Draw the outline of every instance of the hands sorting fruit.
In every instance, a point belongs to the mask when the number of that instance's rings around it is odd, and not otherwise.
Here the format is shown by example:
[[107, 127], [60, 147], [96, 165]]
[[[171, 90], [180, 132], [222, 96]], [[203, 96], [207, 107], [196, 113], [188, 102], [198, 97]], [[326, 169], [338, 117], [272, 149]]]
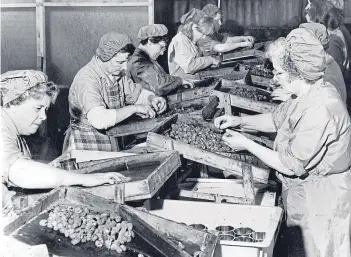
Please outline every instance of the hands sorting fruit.
[[95, 243], [95, 246], [99, 248], [105, 246], [107, 249], [116, 251], [120, 254], [127, 249], [124, 244], [131, 241], [134, 236], [133, 228], [132, 224], [122, 220], [122, 219], [117, 213], [97, 213], [92, 211], [85, 207], [74, 207], [61, 204], [55, 207], [50, 211], [48, 219], [44, 219], [39, 222], [40, 225], [50, 228], [61, 233], [70, 238], [73, 245], [90, 241]]

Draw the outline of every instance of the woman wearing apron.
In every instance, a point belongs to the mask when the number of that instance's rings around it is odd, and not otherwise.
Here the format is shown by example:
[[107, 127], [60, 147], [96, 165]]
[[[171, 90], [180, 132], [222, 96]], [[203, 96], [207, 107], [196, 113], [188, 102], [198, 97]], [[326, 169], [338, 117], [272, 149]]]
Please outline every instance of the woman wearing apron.
[[326, 63], [323, 46], [308, 29], [300, 28], [293, 30], [286, 38], [286, 50], [281, 71], [275, 73], [275, 78], [282, 88], [291, 93], [292, 97], [280, 105], [274, 113], [269, 113], [244, 117], [224, 116], [215, 119], [215, 125], [221, 129], [240, 126], [245, 129], [252, 129], [265, 132], [277, 132], [273, 151], [254, 142], [237, 132], [229, 131], [223, 137], [224, 142], [234, 149], [248, 151], [255, 155], [268, 165], [276, 170], [284, 188], [282, 194], [287, 216], [287, 226], [298, 226], [302, 232], [305, 255], [309, 257], [350, 257], [351, 191], [351, 131], [350, 118], [347, 112], [345, 105], [335, 87], [323, 80]]
[[90, 62], [79, 71], [75, 77], [69, 91], [69, 109], [71, 117], [71, 124], [66, 136], [63, 151], [76, 149], [81, 150], [112, 151], [112, 144], [109, 137], [105, 133], [106, 129], [115, 125], [135, 114], [143, 118], [154, 118], [156, 114], [161, 113], [166, 109], [166, 101], [161, 97], [156, 96], [153, 92], [143, 89], [140, 85], [135, 83], [123, 73], [127, 67], [127, 61], [135, 49], [130, 38], [126, 35], [112, 32], [104, 35], [101, 39], [95, 55]]
[[59, 91], [56, 85], [47, 81], [47, 76], [43, 73], [39, 71], [29, 70], [20, 70], [16, 71], [10, 71], [1, 75], [1, 82], [0, 86], [1, 92], [1, 135], [2, 153], [1, 157], [2, 171], [2, 212], [5, 217], [13, 213], [14, 207], [12, 200], [16, 193], [20, 188], [29, 189], [46, 189], [55, 188], [63, 185], [68, 186], [73, 185], [92, 186], [96, 186], [108, 183], [112, 184], [116, 181], [126, 181], [125, 177], [119, 173], [91, 174], [80, 174], [67, 171], [52, 167], [48, 165], [31, 160], [31, 155], [28, 147], [23, 137], [31, 135], [37, 132], [42, 122], [46, 120], [46, 113], [51, 104], [55, 101]]

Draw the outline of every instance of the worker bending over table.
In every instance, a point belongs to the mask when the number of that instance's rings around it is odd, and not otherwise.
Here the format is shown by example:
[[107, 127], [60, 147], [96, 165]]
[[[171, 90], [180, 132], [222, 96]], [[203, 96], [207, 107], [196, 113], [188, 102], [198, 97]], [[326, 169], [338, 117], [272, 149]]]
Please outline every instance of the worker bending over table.
[[346, 107], [334, 86], [323, 80], [324, 72], [326, 68], [325, 52], [320, 42], [311, 31], [305, 28], [299, 28], [292, 31], [286, 38], [286, 48], [282, 70], [275, 73], [276, 81], [287, 91], [294, 95], [280, 105], [274, 113], [268, 113], [243, 117], [236, 117], [227, 115], [214, 119], [215, 126], [220, 129], [233, 128], [239, 127], [244, 130], [248, 129], [266, 132], [277, 132], [273, 150], [258, 144], [237, 132], [227, 130], [223, 138], [226, 144], [236, 150], [247, 150], [256, 156], [269, 166], [276, 170], [283, 187], [282, 196], [287, 216], [287, 226], [299, 226], [302, 232], [305, 257], [350, 257], [351, 253], [350, 245], [351, 205], [351, 131], [350, 118], [347, 112]]
[[166, 95], [175, 90], [182, 87], [193, 87], [193, 83], [180, 77], [174, 76], [167, 74], [163, 68], [158, 64], [157, 59], [160, 55], [163, 55], [166, 50], [168, 39], [168, 30], [166, 26], [162, 24], [154, 24], [142, 27], [139, 31], [138, 36], [140, 43], [138, 47], [134, 52], [128, 63], [128, 71], [134, 82], [138, 83], [148, 90], [153, 92], [157, 95]]
[[143, 118], [153, 118], [158, 114], [164, 112], [166, 108], [166, 102], [164, 98], [157, 96], [152, 92], [142, 88], [141, 85], [135, 83], [123, 73], [127, 68], [127, 63], [135, 49], [130, 38], [126, 35], [114, 32], [110, 32], [102, 36], [96, 52], [91, 61], [78, 72], [74, 79], [69, 91], [69, 110], [71, 117], [71, 123], [66, 135], [63, 151], [76, 149], [81, 150], [112, 151], [112, 143], [109, 137], [105, 134], [105, 130], [112, 127], [135, 114]]
[[[219, 33], [219, 29], [222, 24], [223, 15], [220, 9], [215, 5], [211, 4], [207, 4], [207, 5], [203, 7], [202, 11], [207, 15], [213, 19], [214, 27], [214, 32], [210, 35], [199, 40], [197, 43], [200, 48], [205, 56], [210, 55], [231, 51], [239, 48], [248, 47], [252, 47], [255, 41], [254, 37], [250, 36], [230, 36]], [[206, 51], [206, 46], [213, 44], [214, 46], [212, 51]]]
[[16, 71], [10, 71], [1, 75], [1, 82], [0, 86], [1, 94], [1, 133], [2, 153], [1, 157], [2, 171], [2, 215], [7, 216], [13, 214], [14, 207], [12, 200], [19, 188], [30, 189], [49, 189], [61, 186], [79, 185], [89, 187], [105, 184], [111, 184], [128, 180], [124, 176], [116, 172], [112, 173], [80, 174], [67, 171], [52, 167], [48, 165], [31, 160], [31, 156], [30, 151], [23, 137], [35, 134], [46, 117], [46, 113], [51, 104], [55, 101], [59, 92], [57, 86], [52, 83], [47, 81], [47, 76], [43, 73], [39, 71], [29, 70], [20, 70]]

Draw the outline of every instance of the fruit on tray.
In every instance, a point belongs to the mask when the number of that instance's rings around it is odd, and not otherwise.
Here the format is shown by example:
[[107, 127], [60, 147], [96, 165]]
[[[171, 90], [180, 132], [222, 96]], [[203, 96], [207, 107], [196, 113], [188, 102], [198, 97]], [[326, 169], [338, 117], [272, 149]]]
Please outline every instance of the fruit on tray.
[[178, 114], [184, 114], [194, 112], [202, 108], [200, 106], [199, 108], [193, 107], [175, 107], [177, 108], [173, 108], [159, 116], [160, 117], [168, 117], [177, 113]]
[[134, 236], [133, 228], [132, 224], [122, 220], [122, 219], [118, 214], [105, 212], [106, 213], [98, 213], [82, 207], [75, 207], [63, 204], [55, 205], [49, 212], [48, 219], [44, 219], [39, 222], [40, 226], [45, 226], [61, 233], [70, 238], [73, 245], [80, 243], [84, 243], [89, 241], [94, 242], [95, 246], [99, 248], [104, 246], [110, 250], [113, 250], [121, 253], [127, 249], [124, 244], [131, 241]]
[[172, 138], [183, 142], [187, 144], [190, 144], [207, 151], [214, 152], [221, 155], [240, 161], [264, 168], [268, 167], [263, 163], [256, 157], [249, 153], [242, 152], [240, 153], [234, 151], [228, 146], [223, 143], [221, 139], [222, 135], [213, 131], [209, 128], [205, 127], [197, 126], [191, 124], [181, 123], [176, 123], [171, 125], [171, 130], [165, 133], [165, 135]]
[[269, 101], [268, 97], [264, 95], [259, 93], [255, 88], [250, 89], [242, 87], [236, 87], [232, 89], [228, 92], [231, 94], [246, 98], [257, 101]]

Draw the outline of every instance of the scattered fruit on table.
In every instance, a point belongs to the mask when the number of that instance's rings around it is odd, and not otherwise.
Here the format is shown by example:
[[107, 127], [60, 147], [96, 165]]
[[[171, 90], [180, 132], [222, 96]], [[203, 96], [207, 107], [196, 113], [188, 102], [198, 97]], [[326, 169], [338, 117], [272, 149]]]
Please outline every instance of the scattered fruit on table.
[[229, 93], [235, 95], [253, 100], [258, 101], [269, 101], [268, 97], [260, 93], [254, 88], [251, 89], [242, 87], [236, 87], [232, 89], [231, 89]]
[[127, 250], [124, 244], [130, 242], [134, 236], [133, 228], [132, 224], [122, 220], [122, 218], [117, 214], [112, 212], [98, 213], [82, 207], [75, 207], [63, 204], [60, 204], [55, 206], [50, 210], [48, 218], [40, 221], [39, 224], [58, 231], [71, 239], [71, 243], [75, 245], [79, 243], [93, 242], [97, 248], [106, 247], [107, 249], [116, 251], [120, 253]]

